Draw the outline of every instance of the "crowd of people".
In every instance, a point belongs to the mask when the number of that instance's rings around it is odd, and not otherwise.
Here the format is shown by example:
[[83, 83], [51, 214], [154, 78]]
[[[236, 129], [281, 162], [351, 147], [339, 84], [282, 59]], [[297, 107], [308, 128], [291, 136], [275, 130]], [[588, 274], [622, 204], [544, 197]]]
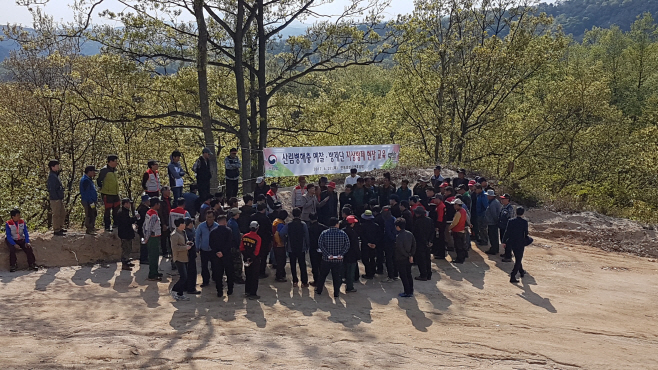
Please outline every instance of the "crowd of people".
[[[88, 165], [80, 181], [80, 195], [85, 214], [84, 225], [88, 234], [96, 234], [97, 204], [101, 198], [105, 231], [112, 232], [115, 228], [121, 241], [122, 270], [132, 270], [131, 252], [134, 238], [140, 237], [140, 263], [149, 265], [148, 280], [159, 281], [163, 276], [159, 269], [162, 256], [180, 276], [171, 293], [175, 300], [189, 300], [186, 294], [200, 294], [198, 287], [197, 257], [200, 261], [201, 288], [207, 288], [213, 281], [218, 297], [233, 294], [235, 284], [245, 284], [245, 297], [258, 300], [258, 280], [268, 278], [268, 263], [274, 272], [274, 281], [288, 283], [286, 267], [289, 262], [292, 284], [303, 288], [314, 287], [317, 295], [323, 294], [326, 278], [331, 274], [334, 296], [338, 297], [344, 283], [346, 293], [356, 293], [355, 282], [373, 279], [379, 274], [386, 282], [401, 281], [403, 288], [400, 297], [413, 297], [414, 280], [424, 282], [432, 279], [431, 259], [443, 260], [452, 252], [451, 262], [462, 265], [469, 256], [472, 241], [489, 248], [485, 253], [500, 257], [504, 263], [516, 260], [510, 276], [510, 282], [518, 282], [516, 276], [525, 274], [522, 264], [524, 248], [532, 242], [522, 207], [513, 208], [508, 194], [497, 195], [485, 178], [467, 179], [465, 170], [460, 169], [456, 178], [444, 178], [438, 165], [431, 178], [418, 178], [412, 189], [408, 179], [402, 179], [398, 188], [388, 172], [380, 179], [359, 175], [354, 168], [346, 178], [342, 193], [338, 192], [336, 183], [322, 176], [317, 184], [307, 183], [305, 176], [300, 176], [292, 192], [292, 208], [286, 211], [279, 196], [277, 183], [269, 183], [259, 176], [253, 193], [242, 195], [242, 206], [237, 198], [240, 162], [235, 148], [225, 160], [226, 182], [225, 193], [210, 194], [209, 150], [205, 148], [193, 167], [198, 182], [190, 185], [188, 192], [183, 193], [185, 173], [180, 164], [181, 153], [175, 150], [167, 167], [169, 186], [161, 185], [158, 161], [150, 161], [142, 179], [143, 196], [135, 211], [132, 199], [119, 197], [119, 183], [116, 172], [118, 157], [110, 154], [95, 183], [96, 168]], [[26, 224], [15, 209], [6, 225], [6, 242], [9, 247], [12, 272], [16, 269], [16, 248], [22, 248], [26, 253], [30, 269], [37, 269]], [[51, 161], [47, 184], [50, 197], [54, 235], [64, 235], [64, 191], [59, 176], [59, 161]], [[412, 264], [418, 265], [419, 276], [412, 277]], [[307, 258], [311, 266], [311, 281], [308, 273]], [[359, 260], [365, 269], [360, 275]]]

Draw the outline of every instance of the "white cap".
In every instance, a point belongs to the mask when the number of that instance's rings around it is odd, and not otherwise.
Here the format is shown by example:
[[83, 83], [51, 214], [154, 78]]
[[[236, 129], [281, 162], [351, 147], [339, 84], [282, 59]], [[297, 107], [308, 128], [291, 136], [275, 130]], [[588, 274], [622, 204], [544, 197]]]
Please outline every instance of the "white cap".
[[258, 184], [262, 183], [264, 180], [264, 178], [262, 177], [257, 177], [256, 182]]
[[492, 189], [490, 189], [486, 191], [486, 195], [488, 196], [492, 196], [492, 197], [496, 196], [494, 190]]
[[456, 198], [451, 202], [450, 203], [450, 204], [454, 204], [463, 205], [463, 201], [461, 199], [457, 198]]
[[259, 227], [259, 223], [256, 221], [251, 221], [250, 226], [250, 228], [257, 228]]

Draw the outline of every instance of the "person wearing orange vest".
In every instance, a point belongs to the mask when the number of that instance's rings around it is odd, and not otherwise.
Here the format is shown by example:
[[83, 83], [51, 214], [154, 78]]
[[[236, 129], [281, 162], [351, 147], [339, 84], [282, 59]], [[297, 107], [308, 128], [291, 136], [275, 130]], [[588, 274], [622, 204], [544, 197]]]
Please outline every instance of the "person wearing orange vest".
[[452, 235], [457, 256], [454, 262], [457, 263], [463, 264], [466, 257], [465, 232], [467, 220], [467, 212], [462, 208], [463, 203], [461, 199], [456, 198], [449, 203], [453, 205], [456, 212], [450, 225], [449, 224], [449, 229]]
[[35, 258], [30, 241], [27, 225], [21, 217], [19, 209], [15, 209], [10, 212], [11, 219], [7, 221], [5, 226], [6, 232], [6, 243], [9, 249], [10, 255], [10, 272], [15, 272], [17, 268], [16, 247], [20, 247], [25, 252], [30, 270], [39, 270], [35, 263]]
[[272, 224], [272, 228], [274, 243], [274, 253], [276, 265], [276, 276], [275, 281], [280, 282], [287, 282], [285, 268], [287, 259], [286, 254], [285, 241], [283, 237], [280, 233], [286, 224], [285, 221], [288, 216], [287, 211], [281, 210]]
[[148, 170], [144, 174], [142, 180], [142, 187], [146, 194], [152, 197], [158, 197], [160, 194], [161, 186], [158, 172], [159, 164], [156, 160], [152, 160], [148, 162]]

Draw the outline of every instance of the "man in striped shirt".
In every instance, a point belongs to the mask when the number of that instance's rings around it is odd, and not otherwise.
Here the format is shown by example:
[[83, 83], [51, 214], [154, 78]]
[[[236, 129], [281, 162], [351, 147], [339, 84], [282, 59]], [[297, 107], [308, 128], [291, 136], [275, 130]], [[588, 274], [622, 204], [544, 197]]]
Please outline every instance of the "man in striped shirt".
[[316, 294], [321, 295], [327, 276], [331, 271], [334, 289], [334, 297], [338, 298], [342, 279], [341, 275], [343, 266], [343, 259], [350, 247], [350, 243], [348, 235], [343, 231], [338, 228], [339, 222], [337, 218], [333, 217], [329, 220], [329, 228], [321, 233], [318, 242], [318, 247], [322, 253], [322, 260], [320, 278], [316, 286]]
[[156, 197], [152, 197], [150, 200], [150, 208], [145, 217], [143, 229], [144, 237], [144, 242], [147, 246], [148, 251], [149, 271], [148, 280], [153, 281], [162, 281], [162, 274], [158, 273], [158, 266], [160, 250], [160, 241], [162, 233], [162, 227], [158, 212], [160, 205], [160, 200]]

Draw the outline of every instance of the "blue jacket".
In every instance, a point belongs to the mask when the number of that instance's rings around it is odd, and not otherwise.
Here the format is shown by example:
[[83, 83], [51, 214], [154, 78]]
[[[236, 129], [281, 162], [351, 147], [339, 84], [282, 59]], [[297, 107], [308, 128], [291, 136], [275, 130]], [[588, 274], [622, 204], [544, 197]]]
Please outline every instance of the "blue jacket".
[[404, 189], [401, 187], [397, 189], [396, 193], [400, 199], [400, 201], [407, 200], [405, 201], [409, 201], [409, 200], [413, 194], [412, 195], [412, 191], [410, 188]]
[[215, 221], [212, 226], [208, 228], [207, 222], [203, 222], [197, 227], [195, 237], [195, 243], [197, 247], [201, 251], [210, 251], [211, 249], [209, 245], [209, 237], [211, 232], [219, 226]]
[[232, 231], [234, 243], [233, 248], [239, 248], [239, 244], [241, 240], [242, 237], [239, 229], [239, 225], [237, 221], [233, 218], [230, 218], [227, 223], [231, 230]]
[[489, 202], [487, 197], [485, 193], [483, 192], [477, 196], [476, 211], [476, 213], [478, 217], [484, 217], [486, 211], [489, 206]]
[[168, 174], [170, 182], [170, 187], [176, 187], [176, 179], [179, 179], [185, 176], [185, 172], [182, 168], [180, 161], [176, 163], [175, 164], [172, 160], [168, 165], [167, 170], [168, 168]]
[[85, 174], [81, 177], [79, 188], [81, 196], [81, 201], [89, 204], [96, 203], [98, 199], [97, 191], [94, 183], [92, 179]]
[[397, 235], [397, 231], [395, 227], [395, 222], [396, 218], [391, 215], [389, 218], [384, 217], [385, 240], [390, 244], [391, 244], [395, 243]]
[[[16, 243], [12, 235], [11, 229], [8, 223], [5, 223], [6, 241], [11, 245], [16, 245]], [[30, 243], [29, 235], [27, 225], [26, 223], [23, 223], [23, 227], [24, 239], [25, 243], [28, 244]]]

